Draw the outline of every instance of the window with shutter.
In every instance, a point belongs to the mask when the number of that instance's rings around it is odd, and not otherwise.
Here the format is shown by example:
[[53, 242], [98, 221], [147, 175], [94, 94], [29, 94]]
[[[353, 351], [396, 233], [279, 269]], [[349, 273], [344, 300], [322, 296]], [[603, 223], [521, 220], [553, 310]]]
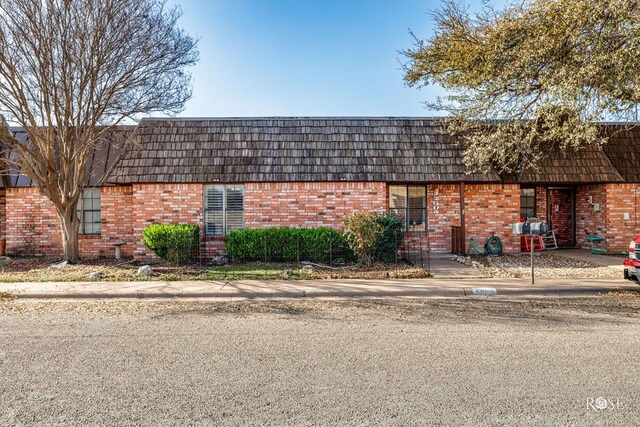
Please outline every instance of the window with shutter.
[[229, 232], [235, 230], [240, 229], [244, 227], [244, 189], [243, 185], [209, 185], [204, 188], [205, 196], [205, 234], [208, 236], [223, 236]]

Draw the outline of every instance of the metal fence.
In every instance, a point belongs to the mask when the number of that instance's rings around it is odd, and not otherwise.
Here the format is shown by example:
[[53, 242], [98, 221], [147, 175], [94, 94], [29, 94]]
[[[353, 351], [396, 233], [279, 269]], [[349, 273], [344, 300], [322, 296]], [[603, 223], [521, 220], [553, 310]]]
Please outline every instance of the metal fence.
[[407, 262], [415, 266], [422, 267], [430, 274], [431, 270], [431, 256], [429, 236], [427, 232], [413, 232], [409, 233], [405, 233], [402, 244], [398, 252], [398, 256], [402, 262]]
[[307, 239], [298, 236], [291, 238], [287, 238], [276, 241], [267, 238], [257, 239], [252, 244], [248, 251], [248, 255], [235, 259], [230, 253], [230, 261], [234, 262], [239, 261], [248, 261], [274, 263], [293, 263], [310, 262], [320, 264], [325, 264], [331, 266], [340, 266], [350, 264], [355, 262], [355, 258], [352, 251], [343, 242], [337, 242], [331, 239], [324, 241]]
[[[251, 255], [245, 258], [235, 259], [230, 253], [229, 262], [297, 263], [308, 263], [325, 265], [333, 267], [339, 267], [357, 264], [357, 259], [353, 252], [343, 241], [337, 242], [331, 239], [324, 241], [308, 241], [298, 236], [290, 239], [286, 239], [275, 242], [269, 239], [256, 239], [250, 249]], [[379, 263], [403, 265], [409, 264], [423, 268], [430, 273], [430, 254], [428, 240], [428, 234], [424, 232], [404, 233], [399, 242], [395, 242], [397, 250], [379, 251], [375, 253], [375, 262]]]

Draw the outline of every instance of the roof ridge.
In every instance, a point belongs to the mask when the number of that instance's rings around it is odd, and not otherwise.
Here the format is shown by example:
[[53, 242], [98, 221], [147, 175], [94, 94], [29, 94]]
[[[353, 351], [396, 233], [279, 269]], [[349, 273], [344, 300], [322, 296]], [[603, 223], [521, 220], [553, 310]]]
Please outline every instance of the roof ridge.
[[240, 120], [430, 120], [439, 121], [447, 118], [442, 116], [231, 116], [227, 117], [223, 116], [203, 116], [201, 117], [146, 117], [141, 119], [140, 122], [145, 121], [187, 121], [204, 120], [208, 121], [221, 120], [227, 120], [231, 121]]

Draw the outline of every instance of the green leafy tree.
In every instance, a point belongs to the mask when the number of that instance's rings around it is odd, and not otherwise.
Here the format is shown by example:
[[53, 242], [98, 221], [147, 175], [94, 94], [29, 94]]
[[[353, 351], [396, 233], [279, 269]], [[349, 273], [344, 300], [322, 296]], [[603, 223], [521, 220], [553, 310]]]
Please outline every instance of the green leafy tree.
[[473, 170], [481, 170], [492, 166], [500, 172], [512, 173], [538, 164], [545, 152], [553, 150], [563, 152], [599, 145], [607, 142], [598, 131], [597, 122], [604, 120], [628, 120], [635, 117], [636, 105], [640, 100], [640, 3], [633, 0], [535, 0], [511, 1], [498, 10], [485, 2], [479, 13], [471, 13], [460, 0], [447, 0], [432, 14], [435, 27], [433, 35], [427, 41], [416, 38], [414, 46], [406, 51], [405, 80], [410, 86], [438, 84], [451, 94], [430, 104], [430, 108], [449, 113], [445, 125], [446, 130], [458, 136], [466, 148], [464, 162]]

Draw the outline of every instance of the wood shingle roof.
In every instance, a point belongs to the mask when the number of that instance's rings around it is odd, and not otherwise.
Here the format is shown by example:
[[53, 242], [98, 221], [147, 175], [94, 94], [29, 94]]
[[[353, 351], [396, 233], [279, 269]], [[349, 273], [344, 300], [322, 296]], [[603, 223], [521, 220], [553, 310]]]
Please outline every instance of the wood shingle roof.
[[558, 152], [543, 159], [536, 169], [531, 168], [524, 170], [517, 181], [524, 184], [543, 183], [559, 183], [568, 184], [583, 183], [624, 182], [622, 178], [602, 149], [598, 148], [587, 148], [582, 150], [570, 152], [563, 154]]
[[608, 141], [603, 148], [604, 152], [610, 161], [612, 165], [620, 175], [624, 182], [636, 183], [640, 183], [640, 128], [626, 129], [628, 128], [617, 129], [613, 126], [607, 126], [604, 130], [608, 135]]
[[122, 160], [108, 181], [118, 183], [184, 182], [257, 182], [302, 181], [470, 182], [500, 182], [495, 172], [466, 175], [462, 160], [462, 148], [456, 145], [451, 137], [442, 132], [440, 120], [434, 119], [391, 118], [258, 118], [254, 119], [148, 119], [141, 122], [138, 129], [139, 143]]
[[[93, 152], [89, 163], [95, 166], [94, 173], [88, 180], [88, 185], [96, 185], [120, 155], [123, 155], [106, 182], [113, 184], [139, 183], [349, 181], [413, 182], [517, 182], [525, 184], [583, 184], [613, 182], [640, 182], [640, 128], [623, 125], [602, 125], [603, 131], [610, 139], [603, 148], [591, 148], [566, 154], [552, 153], [536, 168], [523, 171], [519, 176], [499, 177], [495, 172], [467, 174], [462, 160], [463, 150], [450, 135], [443, 133], [441, 118], [226, 118], [221, 119], [144, 119], [135, 129], [137, 143], [123, 154], [108, 143]], [[0, 187], [29, 186], [31, 181], [13, 169], [8, 175], [0, 176]], [[24, 138], [24, 131], [13, 127], [16, 138]], [[123, 127], [124, 132], [132, 132], [135, 127]]]

